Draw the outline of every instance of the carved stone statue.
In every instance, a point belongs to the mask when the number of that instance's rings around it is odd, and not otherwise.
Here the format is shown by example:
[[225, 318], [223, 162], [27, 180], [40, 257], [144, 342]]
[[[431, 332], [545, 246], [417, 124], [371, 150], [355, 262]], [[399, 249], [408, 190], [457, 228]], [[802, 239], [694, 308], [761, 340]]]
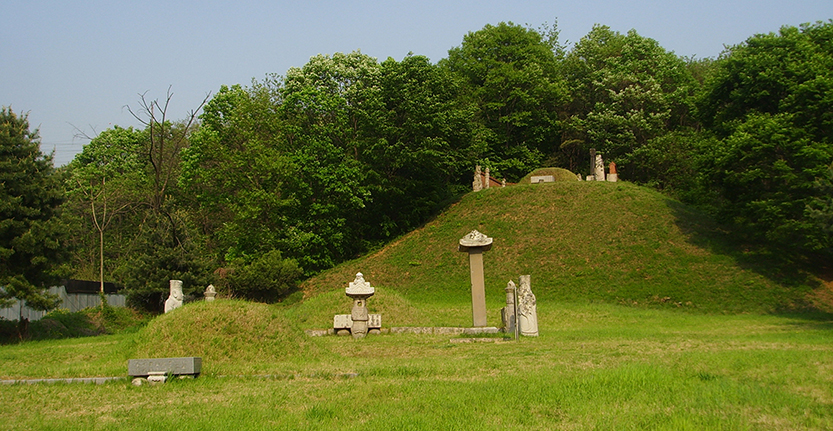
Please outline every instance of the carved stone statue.
[[182, 280], [170, 280], [170, 294], [168, 298], [165, 303], [165, 307], [164, 311], [167, 313], [173, 310], [182, 306], [184, 297], [182, 289]]
[[537, 307], [536, 299], [531, 289], [530, 275], [522, 275], [520, 278], [520, 286], [518, 292], [518, 323], [521, 334], [525, 336], [538, 336]]
[[483, 187], [481, 166], [477, 165], [475, 170], [474, 177], [472, 185], [473, 187], [473, 191], [476, 192], [481, 191]]

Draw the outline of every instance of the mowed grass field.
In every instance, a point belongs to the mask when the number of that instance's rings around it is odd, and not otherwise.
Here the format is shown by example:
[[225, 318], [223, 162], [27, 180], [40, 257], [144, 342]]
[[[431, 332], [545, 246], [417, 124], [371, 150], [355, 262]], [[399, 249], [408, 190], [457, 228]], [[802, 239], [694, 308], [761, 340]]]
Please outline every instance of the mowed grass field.
[[[133, 387], [127, 379], [103, 384], [20, 384], [0, 386], [0, 413], [5, 429], [213, 429], [360, 430], [483, 429], [622, 429], [833, 430], [833, 323], [821, 319], [764, 315], [710, 315], [602, 304], [539, 303], [540, 337], [514, 341], [451, 343], [455, 336], [383, 334], [356, 341], [348, 337], [309, 337], [289, 319], [293, 310], [277, 306], [253, 305], [246, 318], [230, 319], [227, 313], [245, 311], [251, 305], [233, 300], [210, 304], [192, 304], [154, 321], [138, 333], [0, 346], [0, 374], [3, 378], [101, 376], [125, 375], [128, 358], [149, 355], [187, 354], [204, 357], [204, 373], [199, 379], [176, 381], [159, 386]], [[156, 346], [163, 325], [213, 320], [226, 326], [185, 328], [169, 332], [166, 343]], [[272, 328], [278, 334], [263, 334], [260, 319], [274, 315], [281, 324]], [[466, 304], [446, 304], [447, 308], [466, 313]], [[436, 309], [443, 304], [414, 304], [417, 308]], [[179, 338], [201, 331], [199, 340]]]
[[[707, 430], [833, 430], [833, 325], [824, 277], [760, 257], [731, 242], [719, 227], [698, 212], [647, 189], [625, 184], [568, 182], [490, 190], [469, 194], [430, 223], [373, 253], [323, 273], [303, 284], [305, 300], [291, 305], [264, 305], [235, 300], [193, 303], [152, 320], [142, 329], [111, 335], [0, 346], [0, 379], [118, 376], [126, 378], [105, 384], [0, 384], [0, 417], [4, 429], [99, 429], [472, 430], [495, 429], [540, 430], [628, 429]], [[493, 249], [485, 254], [488, 324], [499, 327], [505, 282], [530, 273], [538, 302], [540, 336], [517, 341], [491, 337], [487, 342], [456, 343], [457, 336], [386, 334], [355, 340], [348, 337], [308, 337], [303, 330], [329, 327], [333, 314], [347, 313], [351, 305], [343, 290], [359, 270], [378, 290], [368, 303], [371, 312], [382, 313], [384, 326], [471, 326], [467, 258], [456, 250], [456, 240], [475, 228], [496, 239]], [[204, 374], [195, 380], [176, 380], [161, 386], [132, 386], [126, 376], [128, 358], [201, 356]]]

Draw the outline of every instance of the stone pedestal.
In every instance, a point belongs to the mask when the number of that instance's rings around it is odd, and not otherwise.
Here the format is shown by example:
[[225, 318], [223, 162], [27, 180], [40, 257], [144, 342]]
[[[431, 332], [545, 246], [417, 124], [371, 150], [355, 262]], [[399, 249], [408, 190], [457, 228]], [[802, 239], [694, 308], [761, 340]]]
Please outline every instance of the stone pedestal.
[[483, 327], [487, 326], [485, 295], [485, 286], [483, 260], [483, 252], [490, 250], [492, 245], [493, 240], [480, 232], [473, 230], [459, 241], [458, 251], [469, 253], [471, 284], [472, 308], [473, 327]]

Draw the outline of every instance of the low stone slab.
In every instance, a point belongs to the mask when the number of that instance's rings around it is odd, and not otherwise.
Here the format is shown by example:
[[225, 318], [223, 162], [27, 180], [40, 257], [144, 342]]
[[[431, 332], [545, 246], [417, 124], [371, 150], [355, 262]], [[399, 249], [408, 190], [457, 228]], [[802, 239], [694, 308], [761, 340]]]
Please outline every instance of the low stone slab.
[[201, 357], [181, 357], [179, 358], [164, 358], [142, 359], [132, 359], [128, 361], [128, 375], [132, 377], [145, 377], [149, 376], [153, 373], [160, 373], [176, 375], [187, 375], [198, 376], [201, 371]]
[[553, 175], [547, 175], [543, 176], [532, 176], [530, 179], [531, 184], [546, 183], [555, 182], [555, 179]]
[[496, 338], [455, 338], [449, 340], [452, 344], [475, 343], [502, 343], [510, 341], [512, 339]]
[[[342, 314], [340, 315], [334, 315], [334, 321], [333, 328], [338, 329], [348, 329], [352, 328], [353, 322], [351, 314]], [[382, 314], [368, 314], [368, 329], [380, 329], [382, 326]]]

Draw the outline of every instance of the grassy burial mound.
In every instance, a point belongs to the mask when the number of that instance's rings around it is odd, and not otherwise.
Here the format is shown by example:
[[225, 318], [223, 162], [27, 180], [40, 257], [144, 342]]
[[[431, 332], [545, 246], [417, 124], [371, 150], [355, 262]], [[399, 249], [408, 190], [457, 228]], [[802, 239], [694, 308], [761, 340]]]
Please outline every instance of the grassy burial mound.
[[[254, 364], [300, 357], [314, 357], [318, 349], [305, 334], [293, 324], [281, 307], [238, 300], [219, 300], [212, 302], [195, 302], [156, 318], [135, 335], [133, 358], [198, 356], [203, 358], [204, 372], [257, 372], [256, 368], [241, 370], [241, 364]], [[228, 364], [232, 369], [225, 370]]]
[[562, 168], [539, 168], [525, 176], [517, 184], [531, 184], [531, 177], [536, 176], [552, 176], [556, 182], [561, 181], [578, 181], [578, 177], [570, 171]]
[[303, 286], [307, 297], [320, 293], [343, 289], [358, 271], [373, 285], [392, 290], [413, 301], [455, 304], [469, 301], [469, 272], [467, 254], [456, 251], [459, 239], [474, 229], [494, 238], [494, 247], [484, 255], [487, 299], [493, 305], [503, 302], [506, 282], [523, 274], [531, 274], [533, 290], [539, 300], [596, 301], [642, 306], [678, 307], [713, 312], [767, 312], [805, 307], [812, 288], [806, 281], [787, 284], [762, 274], [777, 272], [744, 257], [706, 215], [650, 189], [623, 182], [617, 183], [565, 181], [553, 183], [496, 188], [468, 194], [424, 227], [404, 236], [371, 255], [344, 264], [307, 281]]

